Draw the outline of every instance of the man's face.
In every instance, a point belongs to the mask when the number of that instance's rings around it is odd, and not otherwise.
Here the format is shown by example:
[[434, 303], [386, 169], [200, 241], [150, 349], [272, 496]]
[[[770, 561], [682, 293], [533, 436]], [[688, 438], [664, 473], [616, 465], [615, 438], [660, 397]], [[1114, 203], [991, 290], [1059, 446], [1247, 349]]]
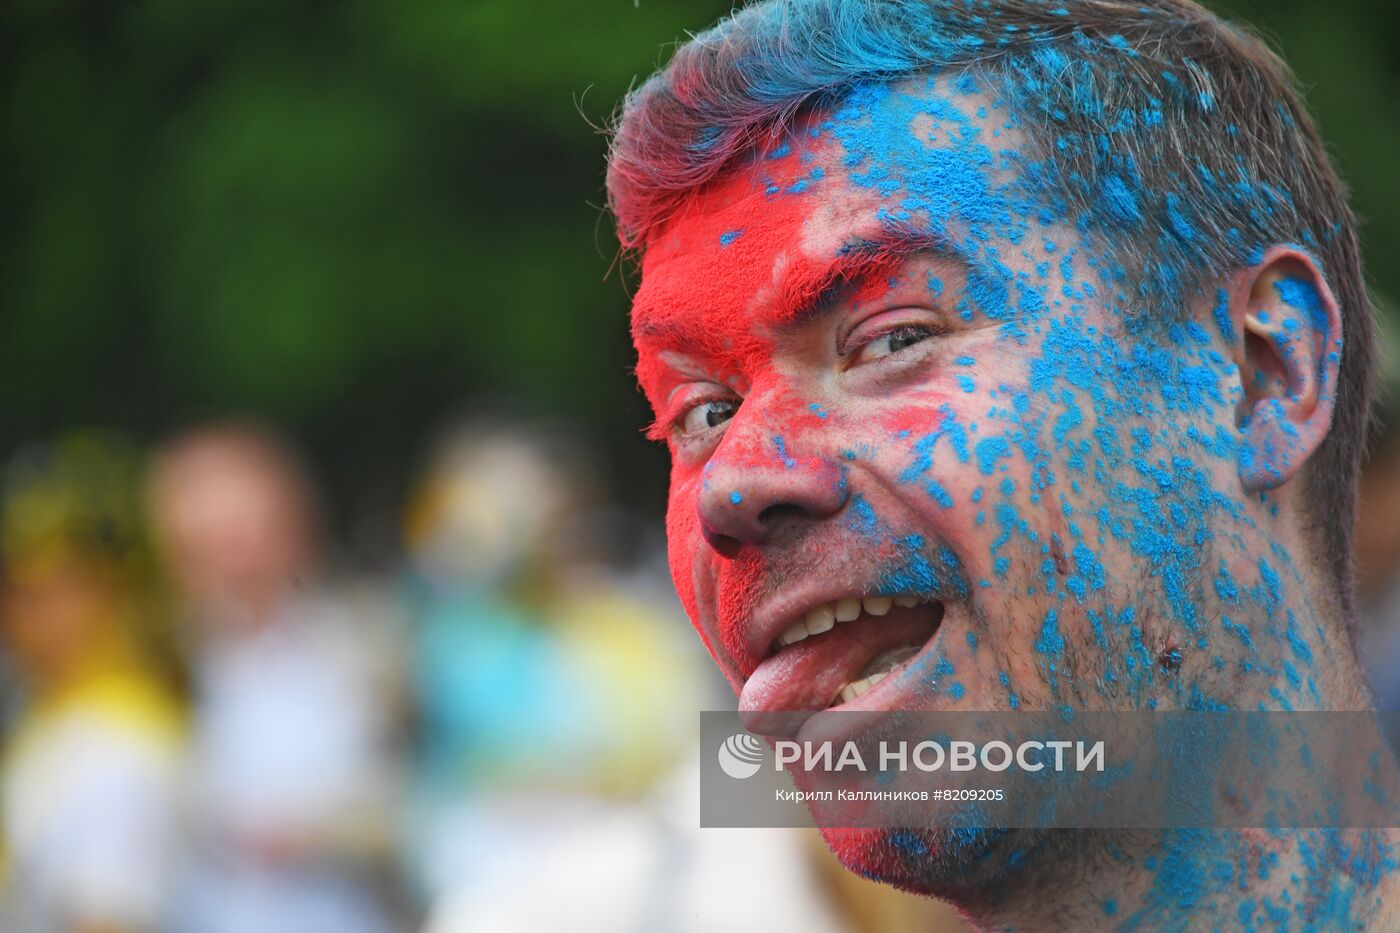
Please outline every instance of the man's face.
[[[815, 117], [692, 199], [647, 246], [633, 320], [641, 380], [673, 456], [667, 531], [673, 577], [691, 618], [747, 711], [1175, 708], [1253, 703], [1251, 673], [1277, 669], [1282, 643], [1307, 646], [1311, 635], [1275, 609], [1299, 577], [1287, 554], [1261, 537], [1272, 502], [1240, 491], [1240, 376], [1231, 356], [1232, 334], [1207, 301], [1188, 308], [1145, 308], [1094, 238], [1057, 214], [1052, 193], [1039, 190], [1026, 136], [994, 98], [970, 81], [921, 80], [903, 87], [858, 90], [837, 111]], [[1273, 637], [1267, 641], [1244, 620], [1267, 616]]]

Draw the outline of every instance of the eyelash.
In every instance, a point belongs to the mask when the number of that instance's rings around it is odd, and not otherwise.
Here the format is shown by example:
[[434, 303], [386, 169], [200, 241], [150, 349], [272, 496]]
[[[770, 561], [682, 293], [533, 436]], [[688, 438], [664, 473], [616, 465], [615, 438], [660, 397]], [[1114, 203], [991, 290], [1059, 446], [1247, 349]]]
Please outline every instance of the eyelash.
[[701, 395], [688, 400], [671, 414], [659, 418], [647, 428], [646, 437], [651, 440], [664, 441], [673, 438], [683, 438], [687, 437], [682, 430], [683, 423], [690, 413], [701, 406], [718, 402], [731, 402], [737, 407], [743, 400], [733, 395], [720, 392]]
[[[914, 343], [890, 352], [885, 356], [893, 356], [929, 339], [946, 335], [947, 331], [935, 322], [927, 321], [902, 321], [881, 329], [857, 345], [849, 345], [849, 336], [844, 338], [843, 345], [838, 350], [838, 355], [844, 360], [850, 361], [848, 367], [858, 365], [852, 360], [864, 349], [879, 340], [890, 337], [902, 331], [919, 331], [926, 335]], [[880, 356], [876, 360], [885, 358]]]

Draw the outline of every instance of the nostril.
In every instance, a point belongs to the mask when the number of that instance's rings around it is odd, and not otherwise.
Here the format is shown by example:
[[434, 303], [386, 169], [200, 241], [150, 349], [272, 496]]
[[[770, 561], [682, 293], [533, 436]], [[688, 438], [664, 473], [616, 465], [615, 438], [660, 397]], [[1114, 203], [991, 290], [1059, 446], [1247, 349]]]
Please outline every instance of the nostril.
[[787, 521], [811, 517], [807, 510], [798, 505], [787, 503], [777, 503], [762, 510], [758, 517], [758, 523], [765, 529], [772, 530]]
[[702, 525], [702, 532], [707, 542], [711, 548], [723, 557], [730, 559], [736, 557], [741, 548], [741, 542], [735, 538], [717, 531], [707, 525]]

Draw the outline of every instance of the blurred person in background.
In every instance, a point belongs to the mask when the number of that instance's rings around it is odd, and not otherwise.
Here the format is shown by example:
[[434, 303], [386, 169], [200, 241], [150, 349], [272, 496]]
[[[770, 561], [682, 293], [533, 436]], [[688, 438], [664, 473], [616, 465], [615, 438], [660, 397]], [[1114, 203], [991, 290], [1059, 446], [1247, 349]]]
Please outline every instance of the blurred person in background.
[[4, 844], [8, 865], [3, 928], [9, 930], [79, 933], [150, 931], [164, 926], [176, 856], [183, 713], [167, 650], [162, 650], [163, 618], [142, 530], [138, 459], [122, 442], [94, 434], [71, 436], [52, 445], [23, 449], [8, 467], [0, 507], [0, 629], [23, 695], [18, 719], [9, 733], [3, 765]]
[[386, 907], [378, 889], [388, 850], [392, 785], [380, 664], [383, 660], [375, 626], [350, 614], [319, 576], [320, 539], [313, 487], [301, 465], [280, 440], [257, 426], [220, 424], [195, 429], [166, 445], [154, 458], [150, 485], [154, 524], [187, 618], [196, 694], [191, 808], [198, 856], [181, 891], [179, 928], [190, 933], [377, 933], [390, 927]]
[[540, 872], [539, 867], [580, 831], [590, 842], [597, 867], [626, 860], [634, 851], [630, 841], [604, 829], [630, 819], [640, 798], [674, 766], [695, 729], [702, 688], [700, 660], [683, 640], [678, 610], [656, 574], [630, 567], [625, 544], [639, 533], [626, 515], [606, 504], [588, 448], [559, 425], [480, 421], [448, 433], [436, 447], [410, 503], [406, 526], [410, 560], [410, 600], [415, 608], [414, 689], [421, 731], [410, 834], [411, 871], [428, 903], [450, 901], [469, 910], [475, 928], [537, 929], [538, 910], [551, 903], [570, 912], [597, 908], [600, 918], [616, 917], [616, 888], [599, 887], [579, 872]]

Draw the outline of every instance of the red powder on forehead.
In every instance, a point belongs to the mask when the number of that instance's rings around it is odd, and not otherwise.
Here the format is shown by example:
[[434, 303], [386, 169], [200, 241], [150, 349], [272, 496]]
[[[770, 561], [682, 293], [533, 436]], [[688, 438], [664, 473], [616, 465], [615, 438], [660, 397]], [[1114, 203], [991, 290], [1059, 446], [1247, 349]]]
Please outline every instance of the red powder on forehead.
[[642, 281], [634, 301], [632, 329], [641, 357], [639, 375], [646, 386], [655, 351], [669, 348], [705, 358], [735, 370], [746, 369], [755, 355], [767, 352], [766, 343], [753, 334], [754, 315], [778, 309], [785, 297], [775, 293], [775, 278], [788, 275], [793, 266], [811, 262], [802, 254], [803, 231], [819, 200], [812, 196], [827, 182], [808, 176], [817, 163], [794, 148], [780, 157], [764, 156], [691, 196], [648, 245], [642, 264]]
[[[694, 344], [711, 331], [748, 327], [757, 322], [781, 326], [827, 296], [828, 291], [861, 279], [863, 300], [882, 293], [908, 253], [947, 246], [926, 234], [889, 230], [866, 200], [878, 197], [854, 190], [840, 180], [820, 179], [800, 182], [802, 190], [785, 189], [757, 191], [757, 185], [772, 183], [755, 169], [696, 195], [650, 247], [643, 262], [643, 280], [633, 306], [633, 336], [680, 336], [679, 343]], [[791, 162], [795, 157], [788, 154], [779, 163]], [[818, 221], [818, 209], [827, 208]]]

